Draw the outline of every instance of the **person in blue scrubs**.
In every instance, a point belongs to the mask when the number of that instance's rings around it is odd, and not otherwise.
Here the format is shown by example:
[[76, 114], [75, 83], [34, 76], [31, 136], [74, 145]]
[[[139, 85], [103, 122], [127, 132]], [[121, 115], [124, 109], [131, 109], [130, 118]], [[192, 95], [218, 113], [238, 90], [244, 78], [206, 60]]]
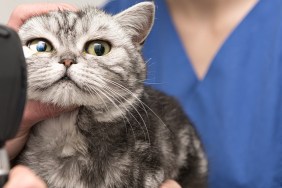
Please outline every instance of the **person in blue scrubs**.
[[[276, 0], [156, 0], [157, 9], [155, 26], [144, 47], [145, 57], [148, 61], [148, 78], [146, 83], [175, 97], [179, 100], [195, 125], [203, 141], [209, 160], [209, 187], [216, 188], [282, 188], [282, 97], [281, 93], [282, 75], [282, 0]], [[113, 13], [118, 12], [141, 0], [114, 0], [106, 6], [106, 10]], [[36, 111], [40, 105], [34, 103], [25, 109], [33, 109], [33, 113], [25, 113], [30, 115], [22, 120], [34, 120], [28, 123], [29, 127], [51, 112], [43, 111], [38, 118], [40, 110]], [[10, 148], [23, 147], [25, 139], [16, 143], [12, 143]], [[29, 8], [19, 10], [16, 15], [22, 15], [24, 10], [36, 11]], [[15, 19], [18, 27], [25, 18]]]
[[[148, 60], [148, 75], [147, 84], [177, 98], [194, 124], [203, 142], [209, 161], [209, 187], [214, 188], [282, 188], [282, 0], [156, 0], [156, 15], [155, 24], [143, 49], [145, 59]], [[107, 12], [116, 13], [140, 1], [118, 0], [113, 0], [104, 7]]]

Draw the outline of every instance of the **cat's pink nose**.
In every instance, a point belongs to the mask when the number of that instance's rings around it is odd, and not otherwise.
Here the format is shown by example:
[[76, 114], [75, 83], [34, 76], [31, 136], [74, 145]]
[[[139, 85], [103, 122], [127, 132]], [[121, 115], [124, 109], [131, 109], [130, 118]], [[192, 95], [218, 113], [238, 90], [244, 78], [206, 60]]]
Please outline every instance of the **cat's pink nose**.
[[76, 64], [75, 60], [71, 59], [63, 59], [58, 63], [63, 64], [67, 67], [67, 68], [71, 66], [72, 64]]

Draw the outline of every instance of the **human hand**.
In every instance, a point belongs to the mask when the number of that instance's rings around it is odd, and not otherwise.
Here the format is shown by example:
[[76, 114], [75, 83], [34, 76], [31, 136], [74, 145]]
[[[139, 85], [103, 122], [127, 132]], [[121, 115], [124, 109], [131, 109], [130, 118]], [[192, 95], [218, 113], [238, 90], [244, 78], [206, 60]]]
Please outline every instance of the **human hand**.
[[78, 107], [73, 106], [66, 108], [62, 108], [51, 104], [41, 103], [37, 101], [29, 100], [26, 104], [23, 116], [20, 127], [15, 138], [11, 139], [12, 140], [7, 141], [5, 147], [8, 153], [10, 159], [14, 159], [19, 153], [22, 149], [27, 141], [29, 132], [32, 126], [41, 121], [47, 119], [58, 116], [59, 115], [65, 112], [71, 111]]
[[176, 182], [172, 180], [168, 180], [166, 181], [162, 184], [160, 188], [181, 188], [181, 186]]
[[47, 188], [46, 184], [37, 176], [28, 168], [20, 165], [15, 167], [10, 171], [9, 175], [9, 179], [7, 183], [5, 184], [3, 188]]
[[[27, 140], [30, 128], [35, 124], [43, 120], [60, 115], [61, 113], [74, 110], [76, 107], [62, 108], [58, 107], [54, 105], [48, 104], [43, 104], [39, 102], [35, 101], [27, 101], [24, 112], [22, 121], [18, 132], [15, 138], [7, 142], [5, 146], [9, 155], [10, 159], [15, 158], [23, 148]], [[53, 10], [67, 10], [76, 11], [75, 7], [70, 5], [61, 3], [57, 4], [45, 3], [39, 3], [37, 4], [33, 4], [21, 5], [16, 8], [11, 15], [11, 16], [7, 25], [17, 31], [26, 20], [35, 15], [43, 14]]]
[[14, 10], [11, 15], [7, 25], [12, 28], [16, 31], [18, 31], [18, 30], [23, 23], [28, 19], [33, 16], [43, 14], [53, 10], [67, 10], [74, 11], [78, 10], [73, 6], [68, 4], [62, 3], [36, 3], [34, 4], [28, 4], [20, 5], [14, 9]]

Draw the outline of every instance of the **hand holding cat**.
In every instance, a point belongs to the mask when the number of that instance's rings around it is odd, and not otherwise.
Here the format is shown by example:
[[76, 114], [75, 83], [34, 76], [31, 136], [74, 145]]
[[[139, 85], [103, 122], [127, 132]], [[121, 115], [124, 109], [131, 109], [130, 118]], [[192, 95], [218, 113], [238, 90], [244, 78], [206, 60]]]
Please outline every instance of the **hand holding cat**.
[[73, 11], [77, 10], [76, 7], [73, 6], [68, 4], [62, 3], [36, 3], [34, 4], [29, 4], [21, 5], [15, 8], [11, 15], [7, 25], [17, 31], [24, 22], [31, 17], [35, 15], [38, 15], [46, 13], [51, 10], [59, 10], [57, 9], [64, 10], [69, 10]]
[[51, 104], [44, 104], [37, 101], [28, 100], [26, 105], [25, 108], [20, 128], [15, 138], [10, 140], [6, 143], [6, 148], [8, 152], [10, 159], [14, 159], [17, 156], [24, 146], [28, 138], [29, 131], [32, 126], [36, 124], [36, 123], [49, 118], [57, 116], [64, 112], [71, 111], [76, 107], [72, 107], [64, 109]]
[[43, 181], [39, 180], [39, 178], [28, 168], [24, 166], [19, 166], [21, 165], [17, 166], [10, 171], [9, 181], [8, 182], [4, 187], [5, 188], [47, 188], [47, 187]]
[[161, 187], [159, 188], [181, 188], [181, 186], [174, 181], [172, 180], [169, 180], [165, 181], [165, 183], [161, 185]]

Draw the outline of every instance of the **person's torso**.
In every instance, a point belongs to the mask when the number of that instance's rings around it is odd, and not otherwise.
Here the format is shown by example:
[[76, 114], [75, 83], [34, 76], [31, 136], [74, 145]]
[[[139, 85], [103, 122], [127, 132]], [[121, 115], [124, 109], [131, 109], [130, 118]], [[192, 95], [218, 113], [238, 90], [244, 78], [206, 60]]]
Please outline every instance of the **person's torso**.
[[[211, 188], [275, 188], [282, 187], [282, 98], [281, 94], [282, 54], [282, 0], [260, 0], [244, 19], [229, 36], [213, 60], [204, 79], [199, 82], [173, 25], [164, 1], [156, 1], [157, 11], [154, 27], [144, 46], [144, 56], [147, 61], [148, 73], [148, 78], [145, 83], [153, 87], [177, 98], [196, 127], [204, 143], [209, 159], [209, 180]], [[114, 12], [122, 10], [136, 2], [119, 0], [112, 3], [107, 9]]]

